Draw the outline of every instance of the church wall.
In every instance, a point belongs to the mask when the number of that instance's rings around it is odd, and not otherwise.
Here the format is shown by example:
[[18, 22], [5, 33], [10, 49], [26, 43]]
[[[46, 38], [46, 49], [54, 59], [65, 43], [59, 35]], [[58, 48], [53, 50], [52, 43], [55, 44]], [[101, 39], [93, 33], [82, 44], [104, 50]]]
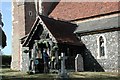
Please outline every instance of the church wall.
[[[112, 31], [114, 32], [109, 32], [103, 33], [93, 34], [82, 36], [81, 37], [82, 42], [85, 44], [85, 51], [83, 59], [84, 57], [84, 66], [86, 67], [84, 67], [86, 71], [103, 71], [110, 72], [114, 72], [118, 71], [118, 31]], [[104, 58], [99, 58], [98, 55], [98, 39], [100, 35], [101, 37], [101, 35], [105, 37], [106, 41], [106, 57]]]
[[25, 35], [27, 35], [31, 29], [31, 28], [33, 25], [36, 19], [36, 16], [37, 12], [36, 14], [35, 3], [33, 2], [25, 2], [25, 8], [24, 6], [25, 10], [25, 23], [24, 21], [25, 25]]
[[120, 31], [118, 31], [118, 69], [120, 75]]
[[11, 69], [18, 70], [20, 69], [20, 40], [19, 39], [25, 35], [25, 30], [24, 25], [25, 27], [24, 19], [25, 21], [24, 16], [24, 4], [23, 3], [19, 4], [16, 2], [12, 2], [12, 56]]
[[[11, 69], [18, 70], [20, 70], [21, 63], [19, 62], [21, 62], [20, 59], [25, 56], [21, 55], [20, 54], [21, 50], [20, 43], [20, 39], [26, 35], [28, 34], [31, 29], [31, 28], [33, 25], [35, 21], [37, 16], [37, 12], [35, 3], [33, 2], [14, 2], [17, 0], [13, 0], [15, 1], [12, 1], [12, 56]], [[41, 6], [44, 6], [46, 11], [49, 9], [46, 9], [50, 7], [51, 6], [47, 4], [45, 5], [40, 4]], [[43, 8], [41, 7], [40, 6], [40, 10], [43, 10]], [[44, 12], [40, 13], [43, 14], [43, 13]], [[39, 3], [41, 3], [40, 1]]]
[[18, 70], [20, 70], [21, 66], [20, 68], [21, 64], [20, 65], [21, 60], [20, 62], [21, 57], [24, 57], [20, 55], [21, 50], [20, 43], [20, 39], [26, 35], [27, 34], [28, 34], [31, 29], [32, 26], [36, 18], [36, 13], [35, 6], [34, 2], [30, 2], [32, 3], [28, 2], [24, 3], [23, 1], [23, 3], [17, 2], [12, 2], [12, 56], [11, 69]]

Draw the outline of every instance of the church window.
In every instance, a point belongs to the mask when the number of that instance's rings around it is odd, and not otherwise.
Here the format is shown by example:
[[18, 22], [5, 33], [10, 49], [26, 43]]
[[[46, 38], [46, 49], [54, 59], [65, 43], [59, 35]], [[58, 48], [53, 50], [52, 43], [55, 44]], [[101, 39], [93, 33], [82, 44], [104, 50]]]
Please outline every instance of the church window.
[[100, 52], [100, 57], [105, 56], [105, 50], [104, 46], [105, 48], [104, 44], [104, 40], [102, 36], [101, 35], [99, 39], [101, 40], [99, 40]]
[[104, 36], [99, 36], [98, 41], [98, 58], [106, 58], [106, 40]]
[[29, 11], [29, 16], [32, 16], [32, 11]]

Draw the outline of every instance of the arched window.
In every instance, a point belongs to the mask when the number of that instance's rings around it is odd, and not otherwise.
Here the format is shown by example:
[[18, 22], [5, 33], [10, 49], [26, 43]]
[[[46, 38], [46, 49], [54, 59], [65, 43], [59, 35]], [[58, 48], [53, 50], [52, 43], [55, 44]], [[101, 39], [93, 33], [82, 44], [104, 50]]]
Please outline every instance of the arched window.
[[106, 54], [106, 40], [104, 36], [99, 36], [98, 41], [98, 58], [106, 58], [107, 57]]
[[100, 54], [100, 57], [105, 56], [105, 51], [104, 40], [102, 36], [100, 36], [99, 40], [99, 44], [100, 50], [99, 48], [100, 52], [99, 50]]
[[29, 11], [29, 16], [32, 16], [32, 11]]

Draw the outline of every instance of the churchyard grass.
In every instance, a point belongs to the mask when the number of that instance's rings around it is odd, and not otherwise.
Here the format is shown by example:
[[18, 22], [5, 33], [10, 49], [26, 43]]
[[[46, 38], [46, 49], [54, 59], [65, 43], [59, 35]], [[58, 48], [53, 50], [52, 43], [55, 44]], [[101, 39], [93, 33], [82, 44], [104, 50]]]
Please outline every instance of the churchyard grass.
[[[2, 68], [4, 69], [0, 69], [0, 75], [2, 78], [2, 80], [60, 80], [55, 77], [59, 76], [55, 73], [51, 74], [53, 73], [45, 74], [36, 74], [30, 75], [25, 72], [23, 72], [12, 70], [8, 68]], [[120, 76], [116, 73], [104, 72], [69, 72], [68, 75], [69, 75], [69, 79], [63, 79], [66, 80], [120, 80]]]

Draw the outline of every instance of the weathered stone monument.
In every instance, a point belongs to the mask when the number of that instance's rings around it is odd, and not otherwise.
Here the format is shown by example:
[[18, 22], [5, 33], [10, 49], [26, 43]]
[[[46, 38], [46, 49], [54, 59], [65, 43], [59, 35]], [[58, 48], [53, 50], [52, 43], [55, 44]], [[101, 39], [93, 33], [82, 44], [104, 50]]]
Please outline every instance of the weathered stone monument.
[[76, 58], [75, 59], [75, 71], [77, 72], [81, 71], [84, 71], [83, 64], [83, 59], [81, 55], [82, 54], [77, 54]]
[[65, 53], [61, 53], [61, 69], [59, 74], [59, 78], [64, 79], [64, 78], [68, 78], [67, 70], [65, 68], [65, 62], [66, 56], [65, 58]]

